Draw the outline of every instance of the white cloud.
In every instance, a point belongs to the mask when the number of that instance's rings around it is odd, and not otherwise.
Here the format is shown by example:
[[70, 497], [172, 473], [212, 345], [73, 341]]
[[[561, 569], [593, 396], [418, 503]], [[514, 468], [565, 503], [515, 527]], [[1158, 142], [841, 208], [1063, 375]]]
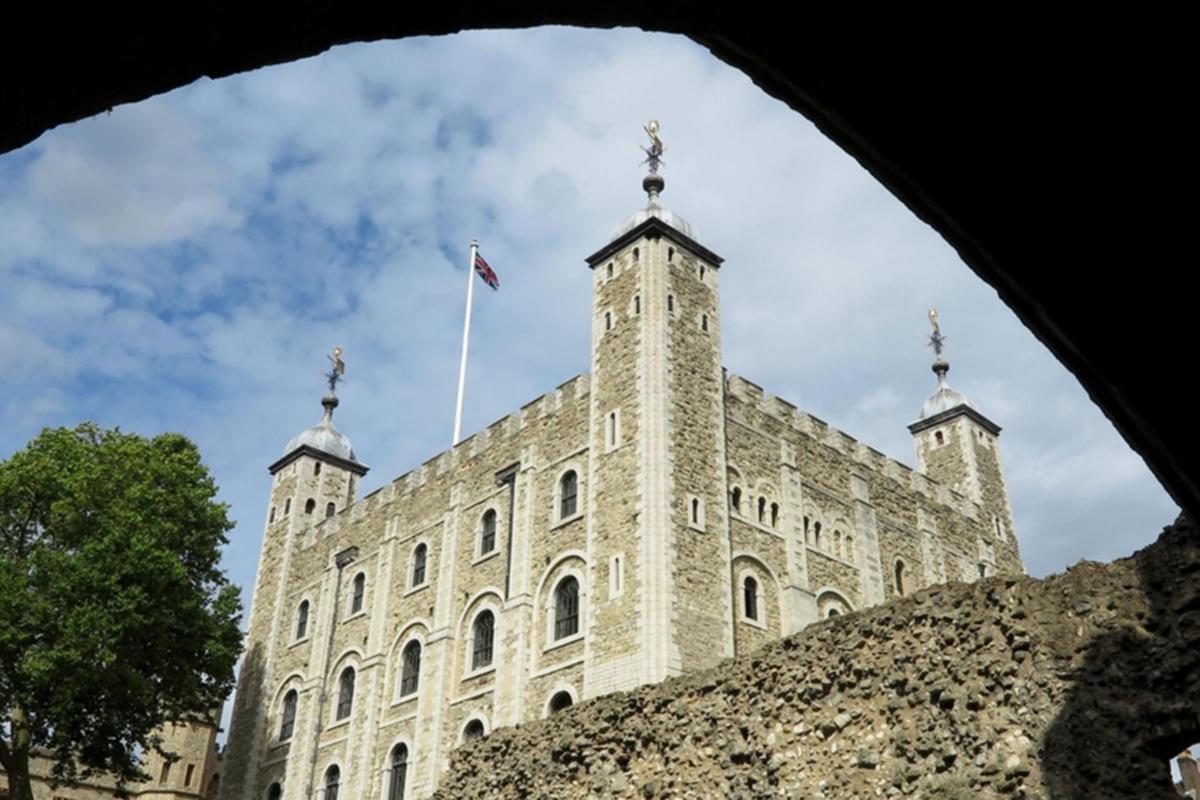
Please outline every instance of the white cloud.
[[197, 148], [195, 133], [188, 121], [160, 100], [153, 100], [122, 108], [119, 113], [98, 116], [55, 131], [43, 138], [43, 151], [30, 170], [30, 184], [37, 196], [49, 203], [69, 229], [83, 244], [143, 247], [187, 238], [215, 225], [236, 226], [241, 220], [230, 208], [222, 188], [222, 176]]

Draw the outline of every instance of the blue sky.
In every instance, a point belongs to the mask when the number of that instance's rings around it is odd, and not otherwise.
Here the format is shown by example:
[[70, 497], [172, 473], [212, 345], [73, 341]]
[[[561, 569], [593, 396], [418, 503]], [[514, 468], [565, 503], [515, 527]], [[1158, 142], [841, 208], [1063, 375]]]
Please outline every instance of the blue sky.
[[948, 342], [951, 382], [998, 424], [1018, 537], [1031, 574], [1044, 575], [1084, 558], [1108, 560], [1150, 543], [1177, 508], [1075, 381], [941, 239], [803, 119], [686, 38], [638, 32], [541, 28], [345, 46], [313, 59], [192, 86], [59, 129], [0, 159], [0, 352], [7, 378], [0, 404], [0, 459], [21, 447], [42, 428], [91, 420], [142, 434], [179, 431], [196, 440], [236, 521], [224, 565], [249, 604], [269, 489], [267, 469], [293, 435], [319, 420], [325, 352], [341, 344], [349, 370], [336, 420], [371, 470], [362, 489], [370, 491], [445, 449], [451, 436], [467, 245], [475, 237], [504, 284], [500, 293], [478, 292], [464, 429], [476, 431], [588, 367], [590, 279], [582, 258], [605, 243], [612, 228], [640, 205], [642, 123], [657, 117], [667, 146], [663, 203], [696, 225], [701, 242], [727, 259], [721, 275], [726, 366], [893, 457], [914, 463], [907, 426], [935, 385], [925, 344], [927, 308], [936, 304]]

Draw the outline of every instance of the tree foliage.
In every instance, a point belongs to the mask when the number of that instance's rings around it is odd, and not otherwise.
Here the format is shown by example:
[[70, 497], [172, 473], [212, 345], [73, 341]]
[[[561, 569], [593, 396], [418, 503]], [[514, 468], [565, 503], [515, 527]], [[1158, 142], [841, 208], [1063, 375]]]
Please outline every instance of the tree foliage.
[[85, 423], [74, 429], [46, 429], [24, 449], [0, 464], [0, 760], [19, 799], [30, 755], [39, 751], [55, 760], [55, 777], [66, 780], [104, 770], [124, 782], [141, 779], [138, 754], [158, 745], [153, 732], [163, 721], [198, 719], [219, 706], [233, 686], [233, 668], [241, 645], [239, 597], [217, 565], [231, 525], [225, 505], [216, 501], [217, 488], [193, 443], [180, 434], [164, 434], [150, 439]]

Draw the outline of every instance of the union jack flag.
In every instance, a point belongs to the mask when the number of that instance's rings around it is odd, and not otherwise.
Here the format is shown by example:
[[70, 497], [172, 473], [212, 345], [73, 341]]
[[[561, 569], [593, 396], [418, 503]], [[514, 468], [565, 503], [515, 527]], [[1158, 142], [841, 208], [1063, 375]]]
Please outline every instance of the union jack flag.
[[484, 259], [476, 251], [474, 264], [474, 268], [478, 276], [488, 285], [494, 290], [498, 290], [499, 286], [499, 279]]

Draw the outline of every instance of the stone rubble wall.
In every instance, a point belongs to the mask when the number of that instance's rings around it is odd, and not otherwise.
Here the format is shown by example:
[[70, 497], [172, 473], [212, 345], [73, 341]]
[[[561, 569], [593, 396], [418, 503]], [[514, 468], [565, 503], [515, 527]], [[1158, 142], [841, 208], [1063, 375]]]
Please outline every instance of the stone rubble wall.
[[1174, 798], [1167, 760], [1200, 737], [1200, 535], [1183, 516], [1155, 544], [1134, 556], [1105, 565], [1085, 561], [1044, 581], [1015, 575], [937, 586], [879, 607], [831, 619], [714, 668], [634, 691], [598, 698], [544, 720], [501, 731], [457, 750], [436, 798], [798, 798], [910, 797], [915, 798]]

